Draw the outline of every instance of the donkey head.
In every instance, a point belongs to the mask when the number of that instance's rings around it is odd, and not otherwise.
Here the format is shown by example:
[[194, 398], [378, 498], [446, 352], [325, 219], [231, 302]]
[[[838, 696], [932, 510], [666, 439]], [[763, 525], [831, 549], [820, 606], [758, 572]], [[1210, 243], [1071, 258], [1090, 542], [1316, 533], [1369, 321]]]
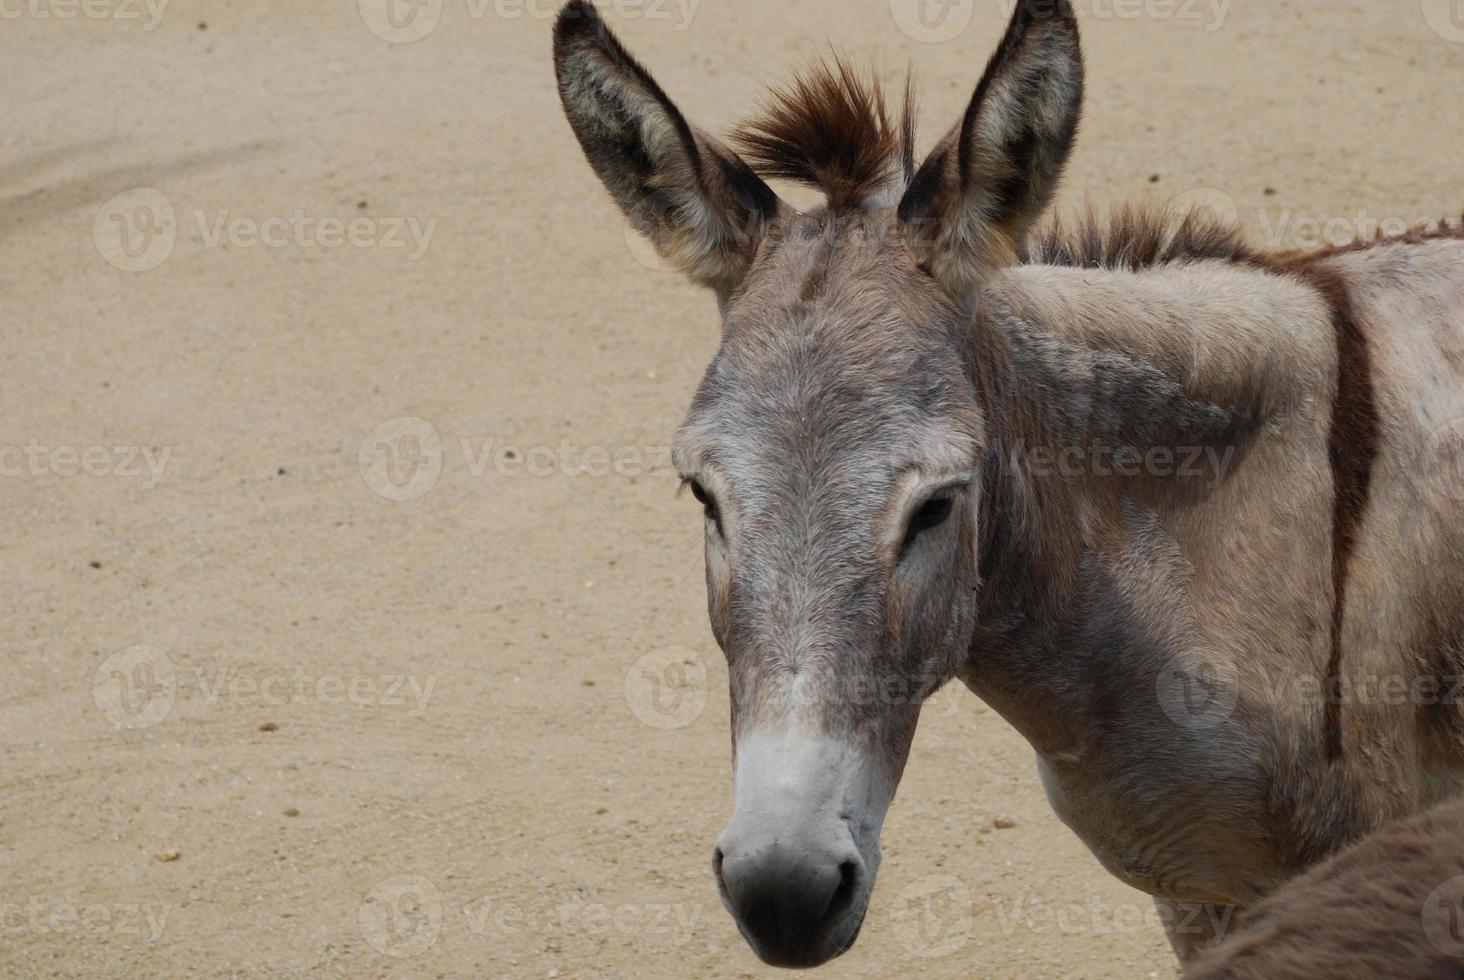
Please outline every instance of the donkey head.
[[[895, 122], [877, 86], [862, 83], [844, 64], [821, 67], [776, 97], [767, 115], [733, 137], [745, 157], [690, 124], [606, 28], [590, 2], [568, 4], [556, 28], [555, 59], [565, 112], [592, 166], [630, 220], [668, 259], [717, 294], [724, 319], [722, 341], [677, 440], [677, 465], [705, 513], [706, 569], [712, 626], [730, 664], [736, 813], [715, 847], [714, 868], [721, 896], [753, 949], [770, 965], [816, 966], [850, 948], [862, 923], [878, 865], [880, 828], [906, 761], [922, 701], [953, 675], [972, 637], [978, 590], [986, 433], [968, 319], [984, 283], [1009, 261], [1054, 190], [1076, 130], [1083, 83], [1077, 29], [1065, 2], [1023, 0], [963, 119], [916, 170], [910, 98]], [[758, 173], [819, 186], [828, 206], [800, 214], [780, 201]]]

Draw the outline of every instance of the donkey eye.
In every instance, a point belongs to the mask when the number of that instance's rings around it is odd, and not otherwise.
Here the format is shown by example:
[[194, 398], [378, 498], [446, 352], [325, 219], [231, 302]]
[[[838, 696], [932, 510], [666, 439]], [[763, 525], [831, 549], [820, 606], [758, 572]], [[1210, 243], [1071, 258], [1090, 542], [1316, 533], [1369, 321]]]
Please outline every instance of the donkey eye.
[[692, 480], [689, 484], [690, 491], [697, 502], [703, 506], [707, 518], [715, 523], [720, 532], [721, 527], [720, 516], [715, 502], [699, 482]]
[[908, 549], [921, 533], [938, 527], [948, 520], [954, 509], [954, 497], [942, 497], [926, 501], [912, 518], [904, 542], [903, 549]]

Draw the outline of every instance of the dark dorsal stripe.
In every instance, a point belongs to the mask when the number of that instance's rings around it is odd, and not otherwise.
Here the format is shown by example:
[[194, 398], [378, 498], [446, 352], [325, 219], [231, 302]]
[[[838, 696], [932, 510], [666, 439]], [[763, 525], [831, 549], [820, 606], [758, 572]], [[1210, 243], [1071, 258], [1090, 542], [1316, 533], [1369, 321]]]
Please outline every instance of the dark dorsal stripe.
[[1278, 268], [1304, 279], [1320, 293], [1331, 310], [1337, 349], [1337, 384], [1328, 439], [1330, 465], [1334, 488], [1332, 568], [1333, 602], [1330, 630], [1330, 651], [1325, 679], [1324, 738], [1328, 760], [1336, 761], [1342, 754], [1342, 692], [1341, 688], [1342, 640], [1349, 571], [1369, 501], [1372, 471], [1379, 450], [1380, 424], [1373, 379], [1372, 356], [1365, 329], [1356, 316], [1345, 278], [1339, 271], [1316, 260], [1322, 256], [1311, 256], [1295, 261], [1284, 261]]
[[1075, 221], [1054, 218], [1030, 235], [1018, 251], [1020, 263], [1086, 268], [1139, 270], [1180, 263], [1204, 261], [1221, 261], [1304, 274], [1303, 269], [1318, 261], [1331, 256], [1402, 244], [1414, 245], [1443, 240], [1464, 239], [1464, 217], [1454, 224], [1445, 219], [1435, 227], [1421, 226], [1395, 236], [1364, 239], [1311, 252], [1262, 253], [1247, 246], [1237, 226], [1222, 222], [1197, 209], [1182, 215], [1131, 204], [1103, 217], [1090, 212]]

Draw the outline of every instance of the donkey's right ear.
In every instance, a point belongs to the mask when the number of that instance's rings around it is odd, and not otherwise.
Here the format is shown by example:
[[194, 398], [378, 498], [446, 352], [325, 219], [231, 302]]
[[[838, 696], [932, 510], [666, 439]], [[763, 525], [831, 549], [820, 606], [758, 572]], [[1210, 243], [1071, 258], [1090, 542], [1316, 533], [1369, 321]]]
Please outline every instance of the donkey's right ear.
[[555, 28], [554, 55], [560, 95], [567, 117], [590, 163], [633, 226], [649, 238], [659, 253], [697, 282], [724, 293], [733, 290], [746, 273], [765, 230], [781, 206], [778, 198], [742, 159], [713, 138], [692, 128], [650, 75], [627, 52], [605, 25], [591, 0], [573, 0], [564, 7]]

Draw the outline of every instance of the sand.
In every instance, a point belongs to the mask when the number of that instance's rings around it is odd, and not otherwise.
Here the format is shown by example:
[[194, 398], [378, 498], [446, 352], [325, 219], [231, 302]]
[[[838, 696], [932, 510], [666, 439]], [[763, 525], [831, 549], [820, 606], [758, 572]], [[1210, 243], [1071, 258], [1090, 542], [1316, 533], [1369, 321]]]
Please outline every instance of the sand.
[[[558, 110], [550, 70], [547, 1], [446, 0], [391, 22], [385, 5], [344, 0], [8, 0], [0, 5], [5, 124], [0, 130], [1, 495], [5, 517], [0, 714], [0, 975], [89, 977], [156, 976], [766, 976], [713, 895], [709, 848], [731, 810], [726, 672], [705, 621], [698, 513], [676, 490], [663, 450], [718, 339], [713, 301], [647, 258], [590, 175]], [[1257, 241], [1283, 247], [1460, 210], [1464, 33], [1445, 0], [1313, 3], [1080, 0], [1090, 64], [1090, 107], [1061, 206], [1178, 195], [1237, 215]], [[967, 692], [948, 690], [928, 709], [884, 838], [887, 857], [861, 942], [827, 976], [1170, 977], [1175, 968], [1147, 899], [1110, 878], [1047, 810], [1025, 742]], [[904, 0], [703, 0], [699, 4], [621, 0], [607, 14], [699, 125], [721, 130], [827, 40], [923, 80], [926, 145], [958, 115], [1001, 28], [1001, 2], [955, 3], [946, 22], [923, 27]]]

